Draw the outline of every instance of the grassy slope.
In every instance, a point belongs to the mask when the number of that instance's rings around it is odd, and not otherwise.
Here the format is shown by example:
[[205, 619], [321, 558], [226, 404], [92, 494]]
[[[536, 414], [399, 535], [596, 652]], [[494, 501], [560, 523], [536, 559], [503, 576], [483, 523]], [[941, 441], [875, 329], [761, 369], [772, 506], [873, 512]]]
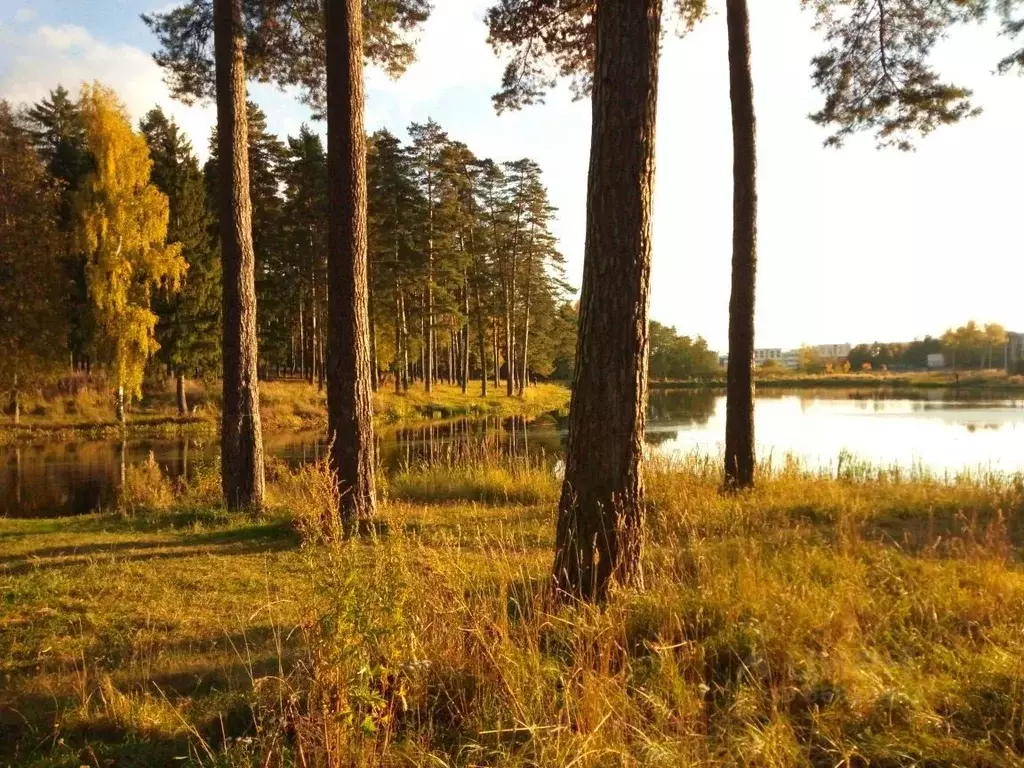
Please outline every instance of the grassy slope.
[[[407, 423], [425, 419], [477, 415], [535, 415], [568, 407], [569, 390], [560, 384], [541, 384], [528, 389], [523, 397], [508, 397], [491, 387], [486, 398], [480, 396], [476, 381], [465, 395], [459, 387], [439, 383], [429, 395], [418, 384], [402, 395], [384, 388], [374, 395], [374, 406], [379, 424]], [[85, 432], [100, 433], [119, 430], [110, 400], [104, 393], [85, 388], [74, 396], [25, 397], [20, 435], [30, 435], [35, 432]], [[264, 429], [313, 429], [326, 427], [326, 395], [306, 382], [276, 381], [261, 383], [261, 413]], [[198, 409], [195, 414], [184, 419], [178, 417], [173, 392], [166, 389], [150, 393], [129, 417], [128, 429], [136, 431], [179, 430], [183, 425], [195, 430], [214, 429], [219, 415], [219, 394], [216, 383], [205, 388], [201, 383], [190, 383], [189, 402]], [[0, 421], [0, 432], [14, 433], [9, 423]]]
[[695, 462], [650, 470], [652, 544], [646, 556], [647, 592], [618, 594], [604, 611], [552, 607], [540, 587], [550, 559], [557, 482], [540, 467], [481, 465], [450, 472], [443, 488], [430, 476], [401, 475], [386, 486], [388, 533], [378, 544], [300, 547], [291, 515], [307, 521], [324, 503], [315, 474], [280, 477], [273, 489], [277, 512], [261, 523], [205, 510], [216, 483], [173, 499], [151, 496], [165, 509], [52, 521], [0, 520], [0, 659], [0, 760], [29, 765], [159, 765], [183, 755], [208, 765], [299, 764], [298, 749], [315, 765], [329, 752], [340, 765], [793, 765], [1019, 765], [1024, 757], [1024, 604], [1022, 490], [1018, 483], [965, 478], [952, 485], [882, 474], [836, 480], [789, 471], [736, 498], [718, 495], [716, 468]]

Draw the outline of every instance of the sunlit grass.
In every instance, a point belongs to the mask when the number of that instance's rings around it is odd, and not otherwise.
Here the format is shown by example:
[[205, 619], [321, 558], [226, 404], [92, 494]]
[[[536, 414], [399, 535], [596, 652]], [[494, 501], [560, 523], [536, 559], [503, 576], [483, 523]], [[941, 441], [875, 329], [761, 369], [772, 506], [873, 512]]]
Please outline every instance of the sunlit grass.
[[270, 472], [273, 508], [264, 521], [230, 515], [217, 509], [215, 474], [201, 473], [194, 486], [135, 500], [129, 512], [52, 521], [0, 521], [3, 685], [0, 724], [0, 760], [42, 765], [82, 764], [157, 765], [182, 757], [203, 765], [508, 765], [1016, 766], [1024, 759], [1024, 579], [1020, 564], [1024, 488], [1019, 477], [972, 475], [939, 478], [845, 462], [837, 477], [790, 464], [762, 477], [757, 490], [721, 495], [718, 460], [695, 456], [648, 466], [649, 530], [642, 591], [616, 592], [605, 607], [555, 606], [547, 591], [559, 479], [543, 459], [503, 461], [481, 454], [436, 467], [411, 466], [382, 486], [382, 522], [373, 538], [329, 546], [313, 535], [333, 492], [321, 468]]

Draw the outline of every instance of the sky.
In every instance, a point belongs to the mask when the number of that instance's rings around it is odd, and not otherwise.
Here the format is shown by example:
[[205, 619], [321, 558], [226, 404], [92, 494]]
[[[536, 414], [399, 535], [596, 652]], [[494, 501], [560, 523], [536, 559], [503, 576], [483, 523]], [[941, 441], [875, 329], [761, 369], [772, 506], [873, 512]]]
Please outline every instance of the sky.
[[[983, 115], [920, 140], [914, 153], [877, 149], [870, 134], [852, 139], [841, 151], [821, 146], [828, 133], [806, 118], [822, 101], [810, 85], [810, 61], [822, 44], [797, 0], [751, 2], [752, 61], [758, 126], [759, 254], [756, 327], [756, 346], [789, 348], [805, 344], [911, 340], [975, 319], [1024, 331], [1024, 248], [1020, 232], [1024, 214], [1024, 152], [1019, 151], [1024, 115], [1024, 77], [993, 75], [995, 63], [1010, 46], [991, 25], [962, 29], [941, 44], [934, 59], [942, 76], [973, 88]], [[731, 247], [731, 143], [724, 2], [712, 0], [713, 16], [687, 37], [667, 36], [662, 56], [657, 133], [651, 316], [684, 334], [704, 336], [714, 350], [726, 349]], [[590, 119], [590, 102], [574, 101], [562, 86], [541, 105], [497, 116], [490, 100], [504, 67], [487, 44], [483, 15], [489, 0], [435, 0], [435, 12], [419, 35], [418, 60], [398, 82], [371, 68], [367, 74], [367, 130], [385, 127], [404, 137], [407, 124], [431, 117], [480, 156], [501, 161], [529, 157], [539, 162], [558, 216], [554, 229], [567, 260], [569, 280], [578, 287], [582, 273]], [[81, 82], [98, 80], [116, 89], [135, 120], [156, 103], [172, 113], [203, 157], [215, 118], [212, 105], [185, 106], [171, 99], [151, 55], [156, 43], [138, 15], [175, 5], [167, 0], [0, 0], [0, 96], [17, 105], [37, 101], [60, 82], [73, 91]], [[295, 133], [310, 116], [293, 93], [255, 84], [249, 95], [266, 110], [270, 129], [282, 136]]]

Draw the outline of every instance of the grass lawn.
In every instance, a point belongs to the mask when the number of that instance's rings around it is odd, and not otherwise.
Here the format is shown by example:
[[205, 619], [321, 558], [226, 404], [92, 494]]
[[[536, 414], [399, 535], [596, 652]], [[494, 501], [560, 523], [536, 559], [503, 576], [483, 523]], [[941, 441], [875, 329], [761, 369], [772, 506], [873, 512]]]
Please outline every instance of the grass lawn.
[[140, 491], [124, 511], [58, 520], [0, 520], [0, 765], [75, 766], [227, 765], [622, 766], [1018, 766], [1024, 763], [1024, 572], [1022, 565], [1024, 487], [1018, 479], [963, 477], [951, 483], [854, 467], [839, 480], [788, 467], [738, 497], [719, 494], [717, 464], [698, 460], [648, 468], [650, 534], [643, 591], [617, 592], [603, 608], [553, 605], [545, 588], [551, 553], [558, 482], [542, 464], [499, 466], [496, 460], [448, 470], [447, 481], [411, 470], [381, 485], [383, 523], [377, 539], [330, 546], [307, 534], [325, 506], [328, 483], [316, 468], [274, 477], [271, 512], [258, 521], [218, 511], [212, 479], [172, 494]]

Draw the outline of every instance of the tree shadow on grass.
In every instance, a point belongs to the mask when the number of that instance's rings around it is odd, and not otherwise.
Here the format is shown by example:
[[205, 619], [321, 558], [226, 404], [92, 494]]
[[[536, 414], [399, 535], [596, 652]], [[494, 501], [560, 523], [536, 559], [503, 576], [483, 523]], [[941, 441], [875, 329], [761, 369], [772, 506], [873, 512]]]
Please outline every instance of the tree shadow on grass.
[[195, 534], [183, 534], [175, 539], [101, 542], [75, 546], [46, 547], [15, 555], [0, 556], [0, 574], [15, 576], [35, 570], [61, 569], [89, 564], [94, 558], [112, 557], [118, 562], [153, 561], [207, 555], [224, 555], [233, 556], [277, 552], [297, 548], [302, 540], [289, 519]]

